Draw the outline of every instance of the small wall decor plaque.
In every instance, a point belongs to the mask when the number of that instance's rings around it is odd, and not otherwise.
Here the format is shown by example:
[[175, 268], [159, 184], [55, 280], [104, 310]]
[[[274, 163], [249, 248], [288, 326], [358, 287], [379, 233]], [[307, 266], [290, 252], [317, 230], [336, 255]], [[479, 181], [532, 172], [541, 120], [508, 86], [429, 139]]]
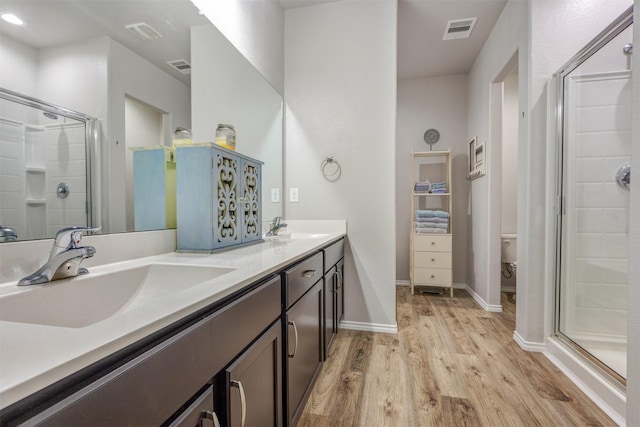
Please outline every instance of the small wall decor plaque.
[[479, 143], [477, 137], [474, 137], [469, 143], [468, 149], [469, 159], [469, 172], [467, 176], [467, 180], [473, 180], [480, 177], [485, 175], [485, 161], [486, 155], [485, 144]]

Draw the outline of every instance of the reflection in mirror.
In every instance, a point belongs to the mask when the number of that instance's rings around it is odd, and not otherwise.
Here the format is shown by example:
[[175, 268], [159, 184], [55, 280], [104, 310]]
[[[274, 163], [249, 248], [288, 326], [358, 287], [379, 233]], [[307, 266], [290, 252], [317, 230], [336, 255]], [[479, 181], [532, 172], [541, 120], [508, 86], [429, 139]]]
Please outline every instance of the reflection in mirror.
[[[281, 202], [270, 203], [271, 188], [282, 188], [282, 101], [280, 96], [193, 5], [189, 0], [63, 1], [54, 0], [40, 1], [3, 0], [2, 7], [22, 17], [28, 24], [22, 28], [0, 22], [0, 86], [17, 92], [96, 117], [100, 123], [99, 141], [92, 173], [93, 189], [91, 224], [100, 226], [108, 233], [171, 227], [171, 221], [136, 228], [136, 211], [134, 153], [148, 147], [172, 149], [175, 128], [194, 129], [193, 142], [214, 141], [217, 123], [229, 123], [235, 125], [238, 135], [238, 152], [264, 161], [263, 178], [263, 217], [268, 218], [282, 213]], [[140, 40], [126, 25], [145, 22], [160, 34], [160, 39]], [[191, 28], [206, 28], [217, 37], [215, 50], [206, 43], [192, 46], [191, 39], [197, 31]], [[137, 121], [141, 111], [153, 112], [152, 127]], [[27, 238], [53, 237], [53, 233], [48, 230], [37, 235], [23, 235]], [[203, 57], [214, 55], [215, 65]], [[177, 60], [178, 67], [167, 64]], [[207, 68], [199, 72], [199, 64]]]
[[91, 226], [90, 209], [90, 165], [87, 154], [95, 144], [95, 120], [87, 116], [0, 88], [0, 226], [2, 230], [0, 242], [46, 238], [55, 234], [58, 229], [73, 225]]

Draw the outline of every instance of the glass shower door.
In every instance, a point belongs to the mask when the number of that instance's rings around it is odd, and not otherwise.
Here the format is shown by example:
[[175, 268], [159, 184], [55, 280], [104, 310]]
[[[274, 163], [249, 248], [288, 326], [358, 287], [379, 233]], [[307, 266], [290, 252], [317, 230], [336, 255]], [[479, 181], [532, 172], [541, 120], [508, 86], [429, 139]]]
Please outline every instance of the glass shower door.
[[631, 158], [631, 81], [630, 57], [623, 52], [623, 46], [632, 41], [632, 24], [561, 76], [562, 111], [561, 166], [561, 214], [559, 218], [559, 252], [556, 333], [570, 342], [593, 361], [622, 382], [626, 379], [629, 196], [628, 183]]

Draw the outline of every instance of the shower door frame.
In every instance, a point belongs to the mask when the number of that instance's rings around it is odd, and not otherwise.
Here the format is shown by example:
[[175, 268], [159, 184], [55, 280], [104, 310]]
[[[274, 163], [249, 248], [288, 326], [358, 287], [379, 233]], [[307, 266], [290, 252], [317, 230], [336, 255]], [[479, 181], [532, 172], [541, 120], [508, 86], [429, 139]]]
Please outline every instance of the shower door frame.
[[96, 187], [93, 180], [92, 171], [97, 172], [96, 163], [96, 155], [98, 148], [98, 140], [99, 124], [96, 118], [32, 97], [0, 87], [0, 98], [13, 102], [34, 108], [60, 116], [83, 122], [85, 126], [85, 177], [86, 187], [85, 191], [86, 197], [86, 209], [87, 227], [94, 227], [95, 220], [94, 215], [94, 204]]
[[562, 274], [561, 264], [562, 260], [563, 217], [566, 213], [566, 204], [564, 182], [565, 153], [567, 148], [565, 138], [565, 113], [564, 109], [565, 95], [565, 78], [608, 43], [633, 24], [633, 6], [631, 6], [619, 17], [606, 28], [555, 73], [550, 84], [555, 84], [556, 96], [556, 136], [556, 169], [554, 226], [555, 230], [555, 248], [553, 272], [554, 280], [553, 331], [553, 336], [569, 346], [573, 350], [580, 354], [596, 368], [626, 388], [626, 379], [590, 353], [560, 330], [560, 314]]

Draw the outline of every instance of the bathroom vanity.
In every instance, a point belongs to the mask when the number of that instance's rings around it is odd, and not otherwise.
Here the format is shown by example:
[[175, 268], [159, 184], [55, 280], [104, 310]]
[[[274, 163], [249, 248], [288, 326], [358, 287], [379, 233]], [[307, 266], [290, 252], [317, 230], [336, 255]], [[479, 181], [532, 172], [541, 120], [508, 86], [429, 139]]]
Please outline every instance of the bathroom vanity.
[[[270, 241], [213, 255], [172, 253], [92, 268], [93, 279], [84, 285], [100, 293], [99, 277], [115, 278], [124, 271], [130, 276], [141, 270], [156, 278], [155, 283], [143, 283], [112, 313], [83, 322], [69, 321], [43, 315], [35, 319], [0, 319], [2, 370], [0, 374], [1, 425], [214, 425], [294, 425], [304, 405], [331, 340], [324, 331], [336, 331], [339, 308], [334, 290], [344, 287], [336, 285], [336, 267], [342, 260], [344, 231], [318, 234], [293, 234], [289, 239]], [[4, 298], [16, 298], [10, 284], [0, 285], [0, 307]], [[84, 278], [43, 285], [66, 293], [64, 286]], [[35, 288], [17, 293], [23, 295], [44, 290]], [[172, 277], [172, 267], [180, 274]], [[204, 275], [196, 281], [193, 275]]]

